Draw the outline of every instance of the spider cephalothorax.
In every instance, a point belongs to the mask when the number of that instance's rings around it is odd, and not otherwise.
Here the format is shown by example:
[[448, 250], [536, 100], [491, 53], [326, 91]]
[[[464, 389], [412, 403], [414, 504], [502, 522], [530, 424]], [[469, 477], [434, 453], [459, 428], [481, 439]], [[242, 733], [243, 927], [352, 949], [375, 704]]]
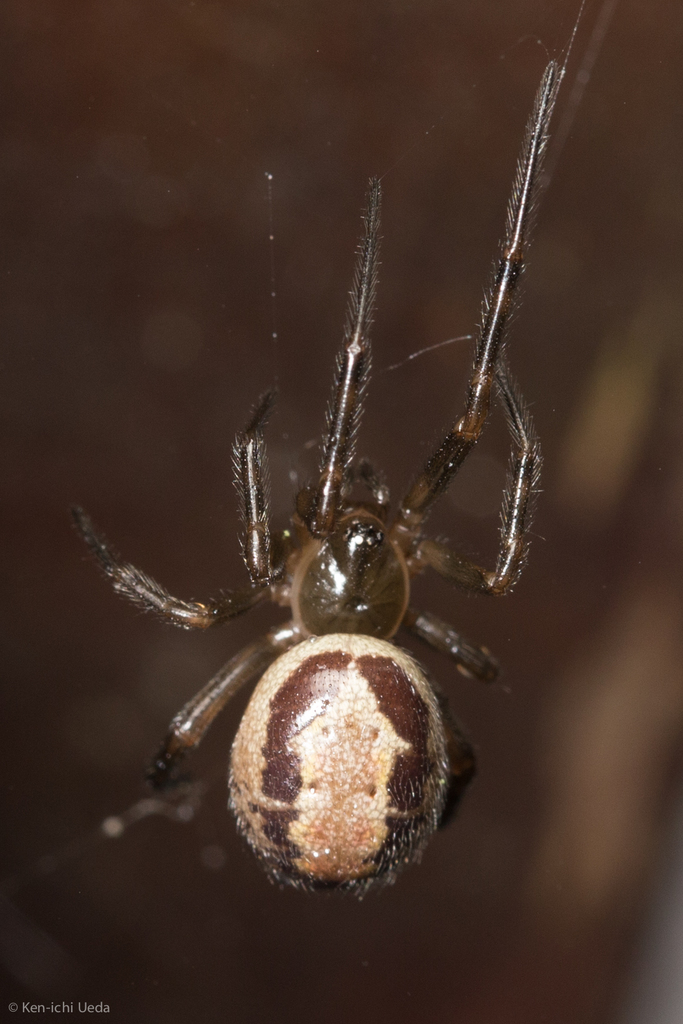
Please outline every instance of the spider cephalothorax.
[[366, 509], [356, 509], [340, 517], [337, 528], [326, 538], [309, 540], [303, 547], [292, 576], [291, 602], [294, 620], [305, 635], [348, 632], [388, 638], [395, 634], [404, 616], [409, 596], [409, 573], [403, 551], [389, 535], [382, 521]]
[[[503, 360], [503, 342], [528, 239], [534, 193], [561, 73], [553, 62], [544, 73], [528, 126], [513, 188], [500, 260], [485, 305], [464, 412], [413, 482], [392, 520], [387, 489], [368, 462], [354, 463], [354, 448], [370, 360], [369, 337], [376, 285], [380, 199], [379, 180], [370, 181], [365, 227], [329, 414], [318, 481], [298, 493], [292, 530], [271, 532], [266, 479], [264, 429], [275, 395], [265, 394], [235, 445], [235, 467], [244, 527], [243, 552], [252, 585], [206, 602], [180, 600], [113, 552], [81, 509], [73, 509], [76, 525], [119, 593], [183, 628], [206, 628], [236, 616], [266, 598], [291, 608], [291, 620], [236, 654], [172, 721], [168, 736], [147, 774], [153, 786], [161, 788], [177, 781], [179, 761], [200, 741], [209, 725], [239, 687], [261, 676], [235, 738], [230, 769], [230, 801], [240, 828], [273, 877], [303, 886], [349, 888], [361, 894], [374, 879], [392, 880], [398, 867], [416, 858], [448, 808], [453, 807], [475, 771], [472, 749], [415, 660], [391, 642], [401, 627], [452, 658], [463, 673], [489, 682], [497, 675], [497, 664], [485, 648], [474, 646], [431, 613], [409, 607], [410, 578], [430, 566], [457, 587], [485, 594], [504, 595], [516, 581], [525, 562], [531, 507], [540, 469], [540, 449], [528, 414]], [[426, 516], [445, 491], [482, 432], [494, 390], [505, 408], [513, 444], [510, 475], [504, 496], [500, 551], [495, 569], [489, 571], [422, 533]], [[350, 502], [352, 484], [362, 484], [369, 493], [368, 501]]]

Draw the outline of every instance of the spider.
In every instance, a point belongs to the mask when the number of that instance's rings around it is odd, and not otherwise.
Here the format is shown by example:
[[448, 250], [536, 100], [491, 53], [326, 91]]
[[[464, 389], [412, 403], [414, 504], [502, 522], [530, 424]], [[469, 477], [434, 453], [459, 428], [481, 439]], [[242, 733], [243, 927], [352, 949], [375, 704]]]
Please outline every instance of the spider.
[[[265, 394], [233, 447], [243, 531], [242, 547], [251, 585], [204, 602], [177, 599], [147, 574], [119, 558], [80, 507], [72, 510], [77, 529], [120, 595], [182, 629], [206, 629], [233, 618], [267, 599], [291, 608], [291, 619], [237, 653], [173, 719], [167, 737], [147, 773], [152, 786], [161, 789], [178, 782], [180, 760], [198, 744], [214, 719], [240, 687], [260, 676], [233, 743], [229, 778], [230, 802], [241, 831], [273, 879], [307, 888], [343, 888], [361, 894], [376, 880], [392, 881], [400, 866], [418, 859], [429, 836], [454, 808], [476, 769], [472, 748], [418, 663], [392, 642], [400, 626], [450, 658], [465, 675], [491, 682], [499, 667], [487, 648], [475, 646], [435, 615], [409, 606], [410, 579], [428, 567], [465, 592], [505, 595], [520, 576], [528, 549], [527, 533], [541, 464], [539, 444], [530, 417], [503, 359], [505, 333], [523, 263], [548, 127], [562, 73], [552, 61], [544, 72], [526, 132], [511, 195], [501, 256], [485, 303], [464, 412], [419, 472], [392, 519], [387, 488], [368, 461], [354, 462], [355, 444], [370, 364], [369, 336], [377, 281], [381, 190], [379, 180], [370, 180], [364, 228], [323, 443], [319, 479], [298, 492], [291, 529], [271, 532], [264, 429], [276, 395]], [[494, 390], [503, 405], [512, 441], [511, 467], [503, 499], [500, 549], [495, 569], [487, 570], [423, 533], [423, 524], [434, 503], [442, 496], [482, 433]], [[366, 489], [367, 500], [350, 500], [354, 483]]]

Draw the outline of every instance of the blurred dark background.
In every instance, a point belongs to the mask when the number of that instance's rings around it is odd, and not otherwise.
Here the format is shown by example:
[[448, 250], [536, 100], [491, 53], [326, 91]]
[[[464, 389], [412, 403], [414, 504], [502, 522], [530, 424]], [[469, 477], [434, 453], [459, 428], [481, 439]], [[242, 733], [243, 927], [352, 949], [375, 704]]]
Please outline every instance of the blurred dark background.
[[[174, 632], [115, 598], [69, 525], [68, 506], [79, 501], [124, 554], [182, 596], [199, 598], [243, 582], [230, 446], [256, 397], [277, 379], [281, 397], [268, 431], [276, 522], [286, 525], [296, 487], [314, 471], [368, 177], [385, 175], [382, 266], [371, 385], [359, 449], [385, 470], [395, 499], [460, 409], [470, 360], [468, 341], [441, 347], [386, 373], [417, 350], [472, 331], [499, 237], [520, 140], [543, 67], [569, 40], [579, 4], [571, 0], [274, 2], [4, 0], [1, 11], [0, 237], [3, 759], [4, 878], [0, 917], [3, 1002], [104, 1001], [119, 1021], [356, 1022], [450, 1021], [465, 1024], [585, 1024], [629, 1018], [662, 1024], [649, 1003], [638, 1018], [631, 995], [646, 974], [658, 904], [669, 902], [677, 876], [668, 836], [681, 791], [681, 657], [683, 206], [682, 8], [671, 0], [591, 1], [579, 29], [554, 121], [551, 169], [508, 353], [544, 441], [545, 469], [529, 567], [514, 594], [503, 601], [465, 598], [431, 576], [419, 579], [415, 599], [494, 651], [505, 667], [501, 682], [489, 688], [461, 678], [452, 665], [403, 638], [441, 683], [478, 749], [479, 774], [456, 819], [394, 887], [364, 900], [313, 897], [272, 887], [238, 839], [225, 806], [228, 750], [248, 694], [226, 710], [191, 763], [205, 788], [180, 810], [143, 803], [142, 771], [173, 715], [229, 656], [287, 614], [273, 606], [257, 610], [210, 636]], [[430, 530], [489, 563], [494, 559], [508, 443], [498, 411], [479, 449], [430, 521]], [[579, 107], [573, 87], [596, 57]]]

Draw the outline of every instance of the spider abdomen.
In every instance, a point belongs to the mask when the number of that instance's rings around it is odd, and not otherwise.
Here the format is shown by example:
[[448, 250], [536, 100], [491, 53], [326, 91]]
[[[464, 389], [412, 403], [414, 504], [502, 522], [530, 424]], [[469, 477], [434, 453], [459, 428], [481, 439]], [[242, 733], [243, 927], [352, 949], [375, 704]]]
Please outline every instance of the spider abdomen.
[[230, 775], [231, 804], [241, 831], [274, 877], [309, 887], [365, 888], [377, 876], [391, 876], [400, 865], [414, 859], [441, 818], [451, 778], [440, 706], [424, 674], [411, 657], [388, 642], [360, 635], [334, 634], [308, 639], [279, 658], [262, 677], [246, 710], [233, 746]]

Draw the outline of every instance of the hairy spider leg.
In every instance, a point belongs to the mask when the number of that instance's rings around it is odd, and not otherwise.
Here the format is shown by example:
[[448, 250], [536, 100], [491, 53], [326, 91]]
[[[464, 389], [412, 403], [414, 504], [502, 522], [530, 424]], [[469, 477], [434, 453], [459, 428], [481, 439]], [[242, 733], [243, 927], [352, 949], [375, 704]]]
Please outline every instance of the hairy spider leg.
[[378, 179], [371, 179], [369, 187], [366, 212], [364, 216], [364, 236], [361, 244], [348, 306], [344, 343], [337, 359], [336, 374], [332, 400], [327, 417], [327, 431], [323, 446], [320, 478], [303, 517], [307, 527], [314, 536], [323, 537], [332, 532], [350, 470], [361, 413], [362, 401], [369, 373], [371, 357], [369, 335], [373, 312], [377, 281], [381, 187]]
[[283, 565], [278, 566], [278, 571], [274, 571], [272, 543], [270, 527], [270, 484], [263, 429], [272, 411], [276, 396], [275, 390], [271, 390], [261, 397], [250, 421], [243, 432], [238, 433], [234, 444], [233, 453], [235, 480], [244, 532], [242, 544], [243, 557], [250, 577], [253, 584], [267, 585], [282, 573]]
[[116, 592], [127, 598], [145, 611], [152, 611], [165, 621], [184, 629], [206, 629], [240, 615], [268, 596], [268, 590], [259, 585], [237, 591], [229, 591], [205, 602], [187, 601], [175, 597], [149, 575], [122, 559], [109, 545], [102, 535], [97, 532], [89, 516], [80, 507], [73, 507], [71, 511], [76, 528], [111, 581]]
[[244, 648], [226, 663], [201, 691], [192, 698], [171, 721], [168, 734], [147, 772], [147, 779], [155, 789], [161, 789], [174, 785], [179, 781], [178, 772], [179, 763], [186, 754], [198, 745], [212, 722], [238, 690], [250, 681], [262, 675], [278, 657], [301, 640], [301, 634], [293, 623], [289, 622], [270, 631], [263, 637]]
[[495, 595], [504, 594], [517, 580], [525, 563], [529, 548], [528, 529], [532, 519], [539, 482], [542, 463], [541, 448], [529, 411], [508, 372], [505, 363], [501, 359], [496, 372], [496, 384], [504, 403], [509, 430], [515, 445], [511, 454], [501, 516], [501, 545], [495, 572], [487, 578], [488, 589]]
[[408, 550], [413, 547], [423, 520], [433, 505], [445, 492], [453, 478], [481, 435], [489, 410], [491, 393], [519, 278], [523, 265], [541, 164], [548, 137], [548, 127], [562, 74], [556, 63], [552, 61], [544, 72], [527, 127], [511, 195], [501, 256], [491, 289], [484, 305], [482, 322], [476, 347], [474, 366], [469, 386], [464, 414], [428, 461], [404, 498], [392, 529], [392, 536]]
[[488, 571], [439, 542], [427, 539], [422, 540], [417, 549], [417, 562], [423, 561], [451, 583], [466, 590], [500, 596], [506, 593], [518, 579], [524, 565], [528, 551], [527, 531], [531, 521], [542, 461], [540, 447], [530, 415], [502, 361], [496, 371], [496, 387], [503, 400], [509, 428], [515, 445], [511, 457], [501, 516], [501, 536], [499, 553], [495, 570]]
[[485, 682], [492, 682], [498, 677], [499, 665], [496, 659], [484, 648], [474, 645], [447, 623], [429, 612], [421, 612], [409, 607], [401, 624], [408, 631], [422, 640], [434, 649], [455, 661], [459, 669], [464, 675], [473, 677]]

